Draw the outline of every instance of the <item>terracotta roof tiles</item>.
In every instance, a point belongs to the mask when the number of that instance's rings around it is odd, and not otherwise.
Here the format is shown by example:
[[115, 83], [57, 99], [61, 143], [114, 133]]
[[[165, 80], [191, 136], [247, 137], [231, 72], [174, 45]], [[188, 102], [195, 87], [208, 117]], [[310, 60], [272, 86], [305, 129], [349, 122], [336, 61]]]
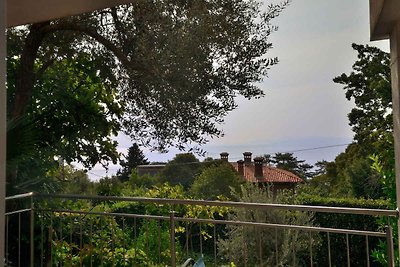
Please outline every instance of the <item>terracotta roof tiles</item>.
[[[288, 171], [273, 167], [268, 165], [264, 163], [263, 166], [263, 176], [256, 178], [254, 172], [255, 174], [255, 167], [253, 162], [249, 164], [244, 164], [244, 169], [243, 167], [245, 181], [246, 180], [250, 182], [269, 183], [300, 183], [305, 182], [301, 178], [294, 174]], [[238, 163], [231, 163], [237, 172], [238, 170]]]

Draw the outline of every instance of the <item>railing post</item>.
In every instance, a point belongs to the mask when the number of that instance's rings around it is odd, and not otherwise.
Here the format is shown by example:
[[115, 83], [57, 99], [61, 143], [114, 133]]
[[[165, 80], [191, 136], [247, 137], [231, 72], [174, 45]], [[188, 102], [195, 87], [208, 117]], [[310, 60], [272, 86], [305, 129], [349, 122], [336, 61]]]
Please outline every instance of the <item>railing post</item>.
[[6, 193], [6, 136], [7, 120], [6, 116], [7, 112], [7, 102], [6, 79], [6, 43], [6, 36], [5, 32], [6, 26], [6, 1], [0, 1], [0, 267], [5, 266], [4, 260], [5, 258], [5, 248], [6, 244], [5, 235], [5, 225], [6, 199], [5, 201]]
[[171, 253], [171, 265], [172, 267], [176, 267], [176, 260], [175, 243], [175, 226], [174, 211], [170, 211], [170, 235]]
[[386, 229], [386, 236], [387, 246], [388, 262], [388, 266], [390, 267], [394, 267], [394, 253], [393, 236], [393, 231], [391, 226], [387, 226]]
[[33, 195], [31, 196], [30, 219], [30, 264], [31, 262], [30, 266], [33, 267], [34, 265], [34, 208]]
[[[395, 170], [396, 192], [396, 199], [397, 209], [400, 209], [400, 93], [399, 95], [400, 89], [400, 25], [399, 21], [393, 21], [393, 24], [389, 33], [390, 45], [390, 58], [391, 77], [392, 99], [393, 125], [394, 146], [395, 154]], [[400, 250], [400, 216], [398, 219], [398, 246]]]

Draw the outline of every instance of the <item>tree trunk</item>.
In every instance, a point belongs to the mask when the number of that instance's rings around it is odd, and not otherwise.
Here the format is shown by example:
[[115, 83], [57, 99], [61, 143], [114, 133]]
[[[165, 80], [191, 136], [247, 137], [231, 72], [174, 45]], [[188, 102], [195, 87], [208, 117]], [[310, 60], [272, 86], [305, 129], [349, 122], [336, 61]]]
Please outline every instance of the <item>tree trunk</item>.
[[12, 115], [12, 119], [16, 119], [24, 115], [26, 111], [30, 101], [33, 92], [33, 88], [35, 81], [34, 65], [37, 54], [43, 40], [47, 32], [41, 30], [42, 26], [49, 25], [49, 21], [45, 23], [40, 23], [31, 25], [30, 31], [26, 38], [25, 45], [21, 57], [20, 64], [17, 71], [16, 76], [15, 93], [15, 97], [13, 103]]

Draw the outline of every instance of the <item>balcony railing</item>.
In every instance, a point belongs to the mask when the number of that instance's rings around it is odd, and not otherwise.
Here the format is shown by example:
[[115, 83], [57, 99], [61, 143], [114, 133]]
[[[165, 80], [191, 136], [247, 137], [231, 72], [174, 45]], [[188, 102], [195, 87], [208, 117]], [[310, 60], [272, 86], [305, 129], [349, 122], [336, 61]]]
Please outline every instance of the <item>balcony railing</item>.
[[[372, 216], [386, 218], [397, 217], [397, 211], [389, 210], [254, 203], [127, 197], [60, 195], [39, 195], [30, 193], [7, 197], [5, 261], [7, 266], [140, 266], [147, 261], [148, 266], [179, 266], [203, 255], [207, 266], [221, 266], [230, 262], [220, 254], [220, 240], [226, 238], [228, 229], [247, 229], [239, 238], [237, 242], [240, 248], [235, 256], [242, 256], [242, 266], [279, 266], [285, 259], [286, 265], [299, 266], [372, 266], [371, 252], [378, 242], [385, 243], [387, 248], [385, 256], [389, 266], [394, 266], [394, 258], [392, 228], [388, 226], [380, 231], [372, 231], [361, 229], [342, 229], [305, 225], [273, 223], [267, 221], [228, 219], [218, 216], [192, 216], [179, 214], [182, 207], [190, 207], [196, 209], [220, 208], [231, 214], [236, 210], [278, 211], [293, 213], [318, 213], [347, 214], [357, 216]], [[279, 239], [285, 235], [296, 235], [302, 233], [301, 241], [290, 242], [285, 247]], [[118, 207], [117, 211], [107, 209], [111, 204]], [[266, 239], [269, 243], [270, 251], [265, 251]], [[153, 205], [152, 208], [143, 209], [144, 205]], [[334, 242], [337, 249], [331, 249]], [[284, 254], [282, 248], [289, 252]], [[151, 265], [148, 261], [151, 254]], [[338, 243], [341, 249], [337, 251]]]

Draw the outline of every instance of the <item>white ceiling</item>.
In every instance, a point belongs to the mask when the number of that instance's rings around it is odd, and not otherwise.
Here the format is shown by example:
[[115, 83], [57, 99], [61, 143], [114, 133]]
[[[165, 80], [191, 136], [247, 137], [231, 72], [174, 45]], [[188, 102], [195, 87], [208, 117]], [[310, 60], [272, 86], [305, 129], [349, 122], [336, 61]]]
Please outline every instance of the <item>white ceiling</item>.
[[9, 0], [7, 3], [7, 27], [9, 27], [31, 23], [39, 22], [53, 19], [75, 15], [96, 10], [133, 2], [134, 0]]

